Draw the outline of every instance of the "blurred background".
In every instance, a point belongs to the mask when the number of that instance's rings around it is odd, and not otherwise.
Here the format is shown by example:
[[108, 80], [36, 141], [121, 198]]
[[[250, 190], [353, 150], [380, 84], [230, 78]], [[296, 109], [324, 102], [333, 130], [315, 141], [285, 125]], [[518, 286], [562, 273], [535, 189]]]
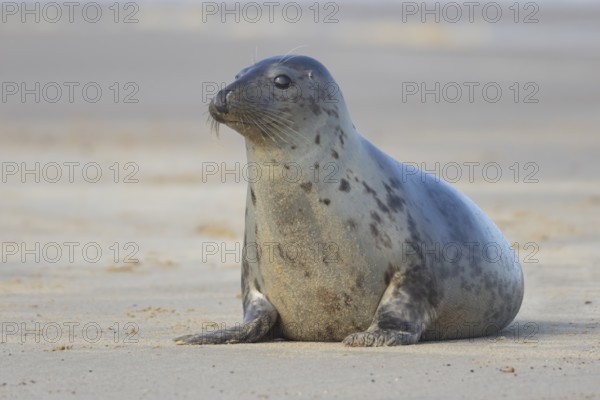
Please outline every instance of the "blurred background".
[[[161, 382], [170, 395], [174, 379], [195, 371], [196, 359], [175, 358], [177, 374], [167, 376], [151, 362], [158, 346], [174, 351], [170, 338], [194, 331], [206, 320], [240, 321], [239, 273], [246, 185], [242, 171], [246, 158], [243, 138], [224, 126], [217, 137], [207, 123], [209, 101], [218, 88], [230, 82], [241, 69], [260, 59], [290, 52], [316, 57], [329, 69], [342, 90], [357, 129], [383, 151], [449, 181], [479, 204], [514, 244], [525, 273], [527, 293], [517, 322], [532, 321], [541, 335], [542, 361], [566, 358], [561, 350], [551, 354], [552, 345], [562, 350], [574, 331], [594, 336], [597, 356], [598, 299], [599, 295], [600, 181], [600, 7], [597, 1], [510, 1], [488, 2], [322, 2], [195, 2], [191, 1], [79, 2], [2, 2], [0, 29], [0, 236], [2, 263], [0, 267], [0, 313], [6, 321], [31, 324], [70, 321], [94, 321], [107, 330], [116, 322], [137, 324], [125, 331], [153, 354], [139, 352], [131, 359], [128, 347], [106, 335], [101, 342], [60, 339], [81, 362], [38, 371], [47, 350], [56, 350], [56, 342], [46, 340], [27, 348], [19, 332], [9, 335], [2, 352], [14, 356], [1, 372], [0, 395], [17, 393], [24, 378], [41, 381], [46, 394], [79, 378], [90, 362], [78, 348], [110, 348], [118, 362], [93, 355], [115, 389], [149, 390], [126, 379], [140, 369], [144, 381]], [[569, 386], [553, 386], [544, 372], [539, 381], [548, 394], [569, 393]], [[245, 384], [229, 385], [230, 372], [209, 378], [243, 394]], [[577, 359], [587, 336], [573, 336], [569, 356]], [[316, 365], [316, 374], [331, 375], [338, 367], [321, 371]], [[595, 382], [583, 376], [577, 387]], [[18, 358], [25, 348], [33, 358]], [[342, 394], [353, 386], [337, 385]], [[568, 336], [542, 336], [559, 331]], [[93, 384], [80, 392], [98, 390]]]
[[[571, 225], [551, 220], [541, 207], [575, 198], [595, 206], [600, 200], [587, 192], [597, 185], [600, 115], [600, 6], [593, 1], [485, 2], [469, 5], [453, 2], [285, 2], [269, 5], [253, 2], [140, 2], [112, 3], [2, 2], [0, 77], [2, 81], [0, 155], [2, 162], [2, 241], [90, 240], [105, 243], [140, 242], [138, 255], [158, 254], [184, 262], [199, 258], [199, 241], [216, 237], [239, 241], [243, 232], [244, 179], [205, 173], [207, 164], [245, 162], [243, 138], [224, 127], [218, 139], [207, 126], [207, 105], [217, 88], [231, 82], [237, 71], [259, 59], [290, 52], [313, 56], [327, 66], [341, 87], [358, 131], [398, 160], [412, 163], [456, 184], [485, 208], [516, 242], [550, 240], [549, 227], [556, 231], [556, 239], [573, 234]], [[13, 273], [22, 274], [22, 260], [8, 257], [3, 264], [19, 267]], [[166, 243], [166, 233], [178, 238]]]

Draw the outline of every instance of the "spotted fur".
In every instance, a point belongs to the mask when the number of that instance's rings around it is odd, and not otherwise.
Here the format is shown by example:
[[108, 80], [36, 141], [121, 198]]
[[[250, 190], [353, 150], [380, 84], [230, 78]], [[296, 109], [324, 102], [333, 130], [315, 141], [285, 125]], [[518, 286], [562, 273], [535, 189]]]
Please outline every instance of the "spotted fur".
[[[177, 338], [177, 342], [183, 344], [253, 342], [277, 336], [295, 340], [340, 341], [349, 346], [370, 346], [412, 344], [420, 341], [463, 338], [495, 333], [509, 324], [517, 314], [523, 297], [523, 279], [520, 266], [504, 236], [488, 217], [468, 198], [444, 182], [424, 173], [415, 174], [379, 150], [356, 131], [340, 91], [325, 90], [335, 82], [324, 66], [314, 59], [296, 55], [269, 58], [244, 69], [211, 103], [210, 112], [216, 121], [226, 124], [245, 137], [248, 162], [274, 163], [290, 170], [291, 165], [301, 168], [302, 176], [293, 182], [279, 175], [249, 183], [247, 198], [245, 244], [253, 243], [261, 245], [260, 256], [242, 261], [242, 289], [244, 321], [241, 326]], [[249, 84], [270, 86], [279, 75], [287, 76], [302, 94], [291, 101], [282, 89], [275, 88], [269, 97], [251, 101], [235, 94]], [[491, 243], [496, 245], [502, 256], [492, 261], [477, 249]], [[447, 254], [461, 254], [452, 259]]]

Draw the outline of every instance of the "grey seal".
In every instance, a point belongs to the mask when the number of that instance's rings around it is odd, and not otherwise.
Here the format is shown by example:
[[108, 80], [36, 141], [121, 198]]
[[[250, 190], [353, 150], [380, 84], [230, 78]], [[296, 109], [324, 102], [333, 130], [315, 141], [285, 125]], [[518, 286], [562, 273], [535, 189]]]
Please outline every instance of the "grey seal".
[[243, 324], [175, 338], [177, 344], [250, 343], [277, 337], [302, 341], [341, 341], [348, 346], [373, 346], [411, 344], [421, 341], [466, 338], [496, 334], [512, 321], [520, 308], [524, 291], [522, 269], [510, 245], [496, 225], [469, 199], [447, 183], [427, 173], [413, 174], [414, 170], [384, 154], [355, 129], [340, 90], [329, 72], [320, 62], [307, 56], [287, 55], [268, 58], [244, 69], [210, 102], [209, 111], [216, 122], [226, 125], [245, 137], [248, 162], [263, 169], [260, 178], [249, 180], [246, 207], [244, 247], [241, 275], [244, 319]]

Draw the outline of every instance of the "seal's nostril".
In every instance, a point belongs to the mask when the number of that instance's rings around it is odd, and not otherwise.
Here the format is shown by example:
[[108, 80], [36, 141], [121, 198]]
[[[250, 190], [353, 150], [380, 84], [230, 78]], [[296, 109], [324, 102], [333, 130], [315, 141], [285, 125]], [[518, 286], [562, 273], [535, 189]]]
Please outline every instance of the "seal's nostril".
[[223, 113], [223, 114], [228, 112], [227, 95], [232, 90], [228, 90], [224, 89], [220, 91], [219, 91], [213, 100], [213, 103], [218, 112]]

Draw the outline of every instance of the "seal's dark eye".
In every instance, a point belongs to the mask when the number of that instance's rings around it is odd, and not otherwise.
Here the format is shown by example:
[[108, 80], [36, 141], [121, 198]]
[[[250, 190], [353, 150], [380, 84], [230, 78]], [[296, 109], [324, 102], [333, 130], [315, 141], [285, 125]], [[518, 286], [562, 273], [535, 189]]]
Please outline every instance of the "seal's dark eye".
[[286, 89], [290, 86], [291, 82], [291, 79], [286, 75], [278, 75], [274, 80], [275, 86], [280, 89]]

